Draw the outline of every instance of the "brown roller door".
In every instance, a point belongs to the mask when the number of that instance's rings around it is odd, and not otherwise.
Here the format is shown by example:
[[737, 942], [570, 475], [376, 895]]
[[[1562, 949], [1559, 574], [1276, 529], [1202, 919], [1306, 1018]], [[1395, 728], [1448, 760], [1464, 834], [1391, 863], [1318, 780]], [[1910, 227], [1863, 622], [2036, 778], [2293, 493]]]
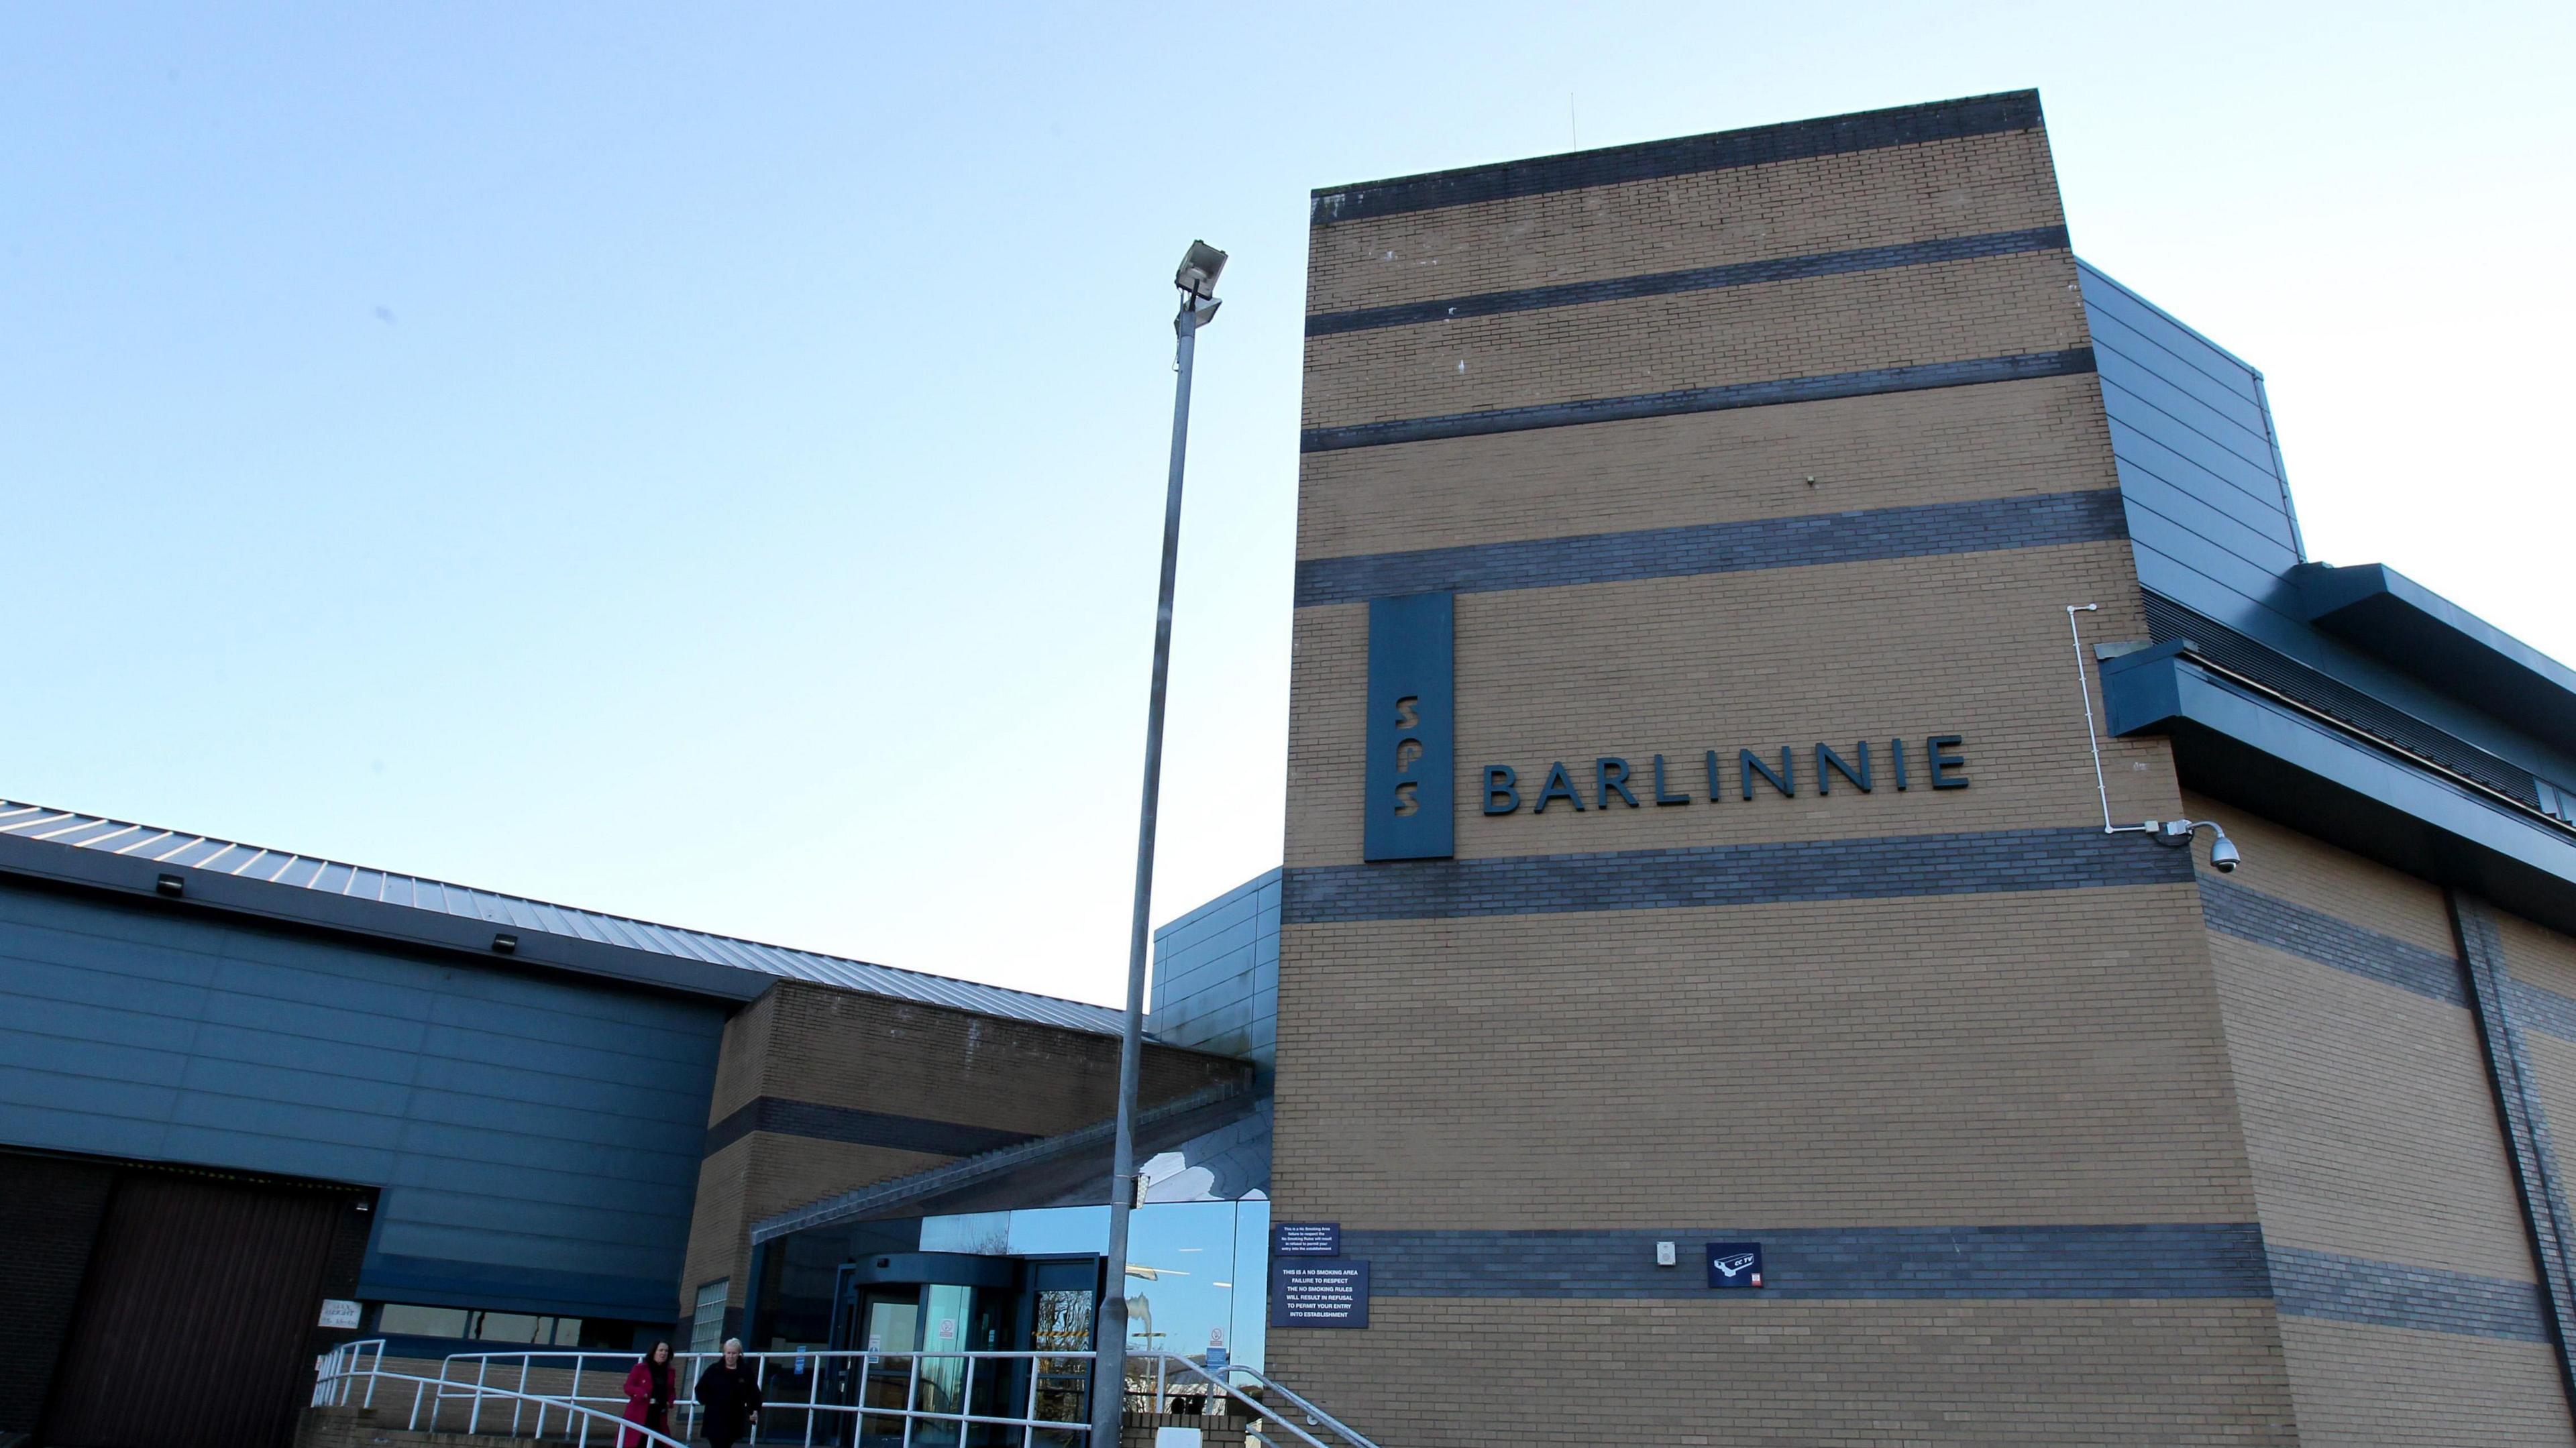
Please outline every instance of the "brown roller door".
[[312, 1381], [307, 1339], [322, 1297], [334, 1231], [346, 1198], [323, 1192], [167, 1173], [123, 1172], [111, 1197], [54, 1384], [43, 1440], [61, 1448], [280, 1448], [288, 1442]]

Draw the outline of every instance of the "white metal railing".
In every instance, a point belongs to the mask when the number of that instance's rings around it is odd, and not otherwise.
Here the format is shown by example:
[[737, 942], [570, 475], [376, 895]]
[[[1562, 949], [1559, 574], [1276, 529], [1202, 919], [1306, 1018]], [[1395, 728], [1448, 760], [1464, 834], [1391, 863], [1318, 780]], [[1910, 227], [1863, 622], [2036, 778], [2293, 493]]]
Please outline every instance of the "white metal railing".
[[[854, 1420], [859, 1441], [965, 1443], [969, 1428], [1006, 1431], [1024, 1448], [1088, 1442], [1088, 1398], [1095, 1354], [1089, 1351], [933, 1352], [806, 1351], [742, 1354], [763, 1394], [761, 1442], [839, 1445]], [[589, 1424], [623, 1412], [623, 1376], [642, 1360], [639, 1354], [520, 1351], [455, 1354], [444, 1361], [429, 1402], [433, 1426], [442, 1403], [465, 1402], [465, 1431], [543, 1436], [549, 1408], [581, 1410], [579, 1428], [567, 1417], [559, 1426], [582, 1448], [589, 1448]], [[702, 1415], [694, 1390], [697, 1375], [719, 1355], [691, 1353], [672, 1358], [674, 1432], [695, 1437]], [[532, 1373], [570, 1374], [561, 1393], [530, 1391]], [[502, 1428], [495, 1403], [492, 1424], [484, 1425], [486, 1396], [510, 1403], [509, 1426]], [[611, 1392], [582, 1393], [583, 1376], [604, 1369]], [[795, 1420], [793, 1429], [782, 1434], [781, 1419]]]
[[[439, 1379], [384, 1370], [382, 1363], [384, 1340], [370, 1339], [347, 1344], [326, 1355], [319, 1366], [313, 1402], [317, 1406], [347, 1406], [361, 1379], [365, 1384], [361, 1406], [372, 1408], [379, 1382], [409, 1383], [413, 1389], [407, 1428], [421, 1429], [424, 1403], [428, 1406], [428, 1426], [435, 1431], [444, 1385]], [[478, 1411], [485, 1396], [512, 1401], [514, 1412], [530, 1404], [563, 1411], [567, 1428], [576, 1416], [581, 1420], [584, 1443], [592, 1421], [601, 1421], [604, 1433], [630, 1433], [652, 1448], [691, 1448], [685, 1441], [624, 1419], [622, 1415], [562, 1399], [551, 1399], [506, 1388], [479, 1385], [471, 1391]], [[623, 1438], [609, 1437], [607, 1443], [623, 1443]]]
[[[1255, 1436], [1267, 1438], [1266, 1428], [1273, 1426], [1310, 1448], [1335, 1448], [1308, 1428], [1322, 1428], [1347, 1448], [1380, 1448], [1375, 1443], [1317, 1405], [1258, 1370], [1236, 1363], [1213, 1368], [1179, 1354], [1131, 1349], [1128, 1356], [1131, 1374], [1140, 1362], [1152, 1362], [1155, 1404], [1167, 1402], [1171, 1377], [1176, 1373], [1185, 1382], [1193, 1379], [1247, 1409], [1256, 1421], [1250, 1430]], [[1233, 1382], [1238, 1377], [1247, 1380], [1264, 1395], [1256, 1397]], [[1130, 1378], [1129, 1395], [1134, 1396], [1134, 1380]], [[1291, 1419], [1302, 1416], [1304, 1427]]]
[[380, 1338], [351, 1341], [334, 1348], [317, 1364], [316, 1385], [312, 1400], [313, 1406], [348, 1406], [348, 1398], [362, 1379], [366, 1383], [367, 1396], [361, 1406], [371, 1407], [374, 1382], [381, 1365], [386, 1340]]
[[[1093, 1352], [1040, 1350], [1012, 1352], [894, 1352], [830, 1351], [744, 1353], [765, 1398], [760, 1442], [838, 1445], [849, 1442], [959, 1443], [1011, 1429], [1022, 1448], [1051, 1443], [1087, 1446]], [[313, 1400], [317, 1406], [373, 1406], [378, 1381], [412, 1384], [408, 1427], [437, 1430], [447, 1404], [463, 1404], [462, 1430], [542, 1438], [550, 1425], [580, 1448], [588, 1448], [594, 1424], [602, 1431], [602, 1448], [616, 1448], [621, 1430], [679, 1448], [696, 1435], [702, 1413], [693, 1393], [697, 1375], [717, 1354], [675, 1354], [672, 1360], [675, 1423], [671, 1433], [655, 1432], [624, 1418], [624, 1377], [643, 1357], [634, 1353], [521, 1351], [451, 1354], [435, 1379], [383, 1370], [384, 1340], [367, 1339], [337, 1347], [322, 1361]], [[1157, 1411], [1169, 1402], [1173, 1385], [1203, 1387], [1211, 1410], [1228, 1401], [1240, 1406], [1256, 1439], [1279, 1435], [1310, 1448], [1380, 1448], [1315, 1403], [1256, 1369], [1236, 1363], [1213, 1368], [1179, 1354], [1137, 1349], [1129, 1352], [1128, 1398], [1147, 1396]], [[531, 1375], [562, 1377], [563, 1392], [542, 1391], [555, 1384]], [[608, 1391], [582, 1392], [588, 1374]], [[497, 1412], [506, 1402], [511, 1412], [505, 1429]], [[781, 1419], [801, 1419], [784, 1434]]]

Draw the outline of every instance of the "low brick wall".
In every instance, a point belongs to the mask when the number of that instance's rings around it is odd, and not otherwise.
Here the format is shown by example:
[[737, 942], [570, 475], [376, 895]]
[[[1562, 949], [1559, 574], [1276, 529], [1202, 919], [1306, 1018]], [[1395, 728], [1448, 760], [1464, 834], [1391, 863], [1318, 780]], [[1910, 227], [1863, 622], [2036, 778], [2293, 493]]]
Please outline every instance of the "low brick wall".
[[1130, 1412], [1124, 1418], [1121, 1448], [1155, 1448], [1157, 1429], [1166, 1427], [1199, 1429], [1204, 1448], [1244, 1448], [1247, 1419], [1217, 1415], [1156, 1413], [1142, 1414]]

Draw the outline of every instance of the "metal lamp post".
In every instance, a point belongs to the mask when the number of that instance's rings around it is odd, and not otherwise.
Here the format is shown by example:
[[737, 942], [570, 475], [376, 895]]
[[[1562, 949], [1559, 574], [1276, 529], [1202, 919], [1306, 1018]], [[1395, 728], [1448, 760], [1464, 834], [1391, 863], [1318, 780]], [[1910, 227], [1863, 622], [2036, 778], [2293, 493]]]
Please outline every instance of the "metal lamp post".
[[1133, 902], [1126, 1008], [1120, 1063], [1105, 1279], [1098, 1315], [1090, 1448], [1119, 1448], [1123, 1427], [1127, 1326], [1126, 1291], [1130, 1213], [1138, 1195], [1134, 1134], [1141, 1071], [1142, 1033], [1149, 948], [1149, 919], [1187, 432], [1196, 332], [1210, 321], [1220, 305], [1213, 291], [1228, 254], [1194, 240], [1174, 277], [1181, 296], [1175, 321], [1177, 386], [1173, 420]]

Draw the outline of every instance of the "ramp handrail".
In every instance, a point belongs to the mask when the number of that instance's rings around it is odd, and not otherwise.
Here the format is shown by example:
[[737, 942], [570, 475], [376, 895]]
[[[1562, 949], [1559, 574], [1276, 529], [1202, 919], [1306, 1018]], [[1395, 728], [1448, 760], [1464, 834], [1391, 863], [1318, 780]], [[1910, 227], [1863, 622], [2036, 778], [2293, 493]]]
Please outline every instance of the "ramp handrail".
[[[317, 1363], [316, 1385], [312, 1400], [313, 1406], [347, 1406], [347, 1398], [359, 1377], [364, 1376], [368, 1385], [368, 1396], [363, 1406], [371, 1407], [374, 1378], [381, 1362], [386, 1340], [377, 1338], [356, 1340], [336, 1346]], [[357, 1365], [362, 1361], [367, 1365], [362, 1371]]]
[[[1088, 1396], [1096, 1353], [1058, 1350], [909, 1352], [808, 1350], [741, 1354], [767, 1398], [772, 1377], [803, 1380], [804, 1397], [764, 1401], [762, 1442], [780, 1442], [775, 1421], [788, 1413], [802, 1416], [805, 1448], [817, 1443], [817, 1426], [836, 1414], [856, 1416], [863, 1436], [871, 1420], [900, 1424], [904, 1441], [912, 1441], [920, 1424], [946, 1425], [963, 1441], [967, 1424], [1020, 1430], [1022, 1448], [1036, 1448], [1039, 1433], [1089, 1432]], [[467, 1400], [486, 1392], [514, 1400], [510, 1434], [519, 1435], [524, 1401], [539, 1404], [535, 1434], [543, 1434], [545, 1408], [625, 1401], [621, 1386], [615, 1397], [579, 1394], [579, 1377], [592, 1361], [614, 1361], [619, 1380], [642, 1357], [632, 1352], [494, 1351], [450, 1355], [441, 1365], [438, 1400]], [[702, 1411], [694, 1396], [697, 1374], [721, 1354], [693, 1352], [673, 1355], [674, 1409], [693, 1437]], [[976, 1412], [977, 1378], [1026, 1362], [1026, 1383], [1015, 1391], [1021, 1413]], [[569, 1394], [550, 1395], [524, 1391], [531, 1371], [568, 1366], [575, 1374]], [[1049, 1384], [1079, 1392], [1080, 1405], [1068, 1408], [1069, 1417], [1040, 1416], [1040, 1395]], [[515, 1367], [520, 1391], [501, 1392], [487, 1388], [496, 1367], [505, 1377]], [[469, 1410], [467, 1432], [481, 1431], [479, 1401]], [[826, 1368], [834, 1369], [831, 1395], [825, 1396]], [[836, 1445], [840, 1435], [826, 1432], [820, 1441]], [[870, 1386], [878, 1387], [880, 1401], [870, 1402]], [[578, 1442], [587, 1448], [587, 1418]], [[468, 1364], [474, 1371], [470, 1381], [461, 1376]], [[900, 1384], [900, 1407], [890, 1400]]]
[[[857, 1416], [863, 1437], [870, 1419], [901, 1423], [905, 1442], [924, 1424], [953, 1425], [962, 1441], [967, 1425], [1021, 1429], [1022, 1448], [1034, 1448], [1039, 1431], [1090, 1433], [1087, 1397], [1096, 1354], [1087, 1351], [885, 1352], [811, 1350], [741, 1354], [766, 1391], [773, 1359], [783, 1365], [779, 1378], [804, 1378], [805, 1400], [766, 1402], [766, 1414], [801, 1414], [806, 1448], [817, 1443], [816, 1427], [837, 1413]], [[718, 1354], [690, 1353], [673, 1355], [674, 1409], [685, 1414], [680, 1436], [654, 1431], [624, 1417], [623, 1377], [643, 1356], [635, 1353], [522, 1351], [454, 1354], [442, 1361], [438, 1378], [384, 1370], [384, 1339], [364, 1339], [335, 1347], [317, 1366], [315, 1406], [347, 1406], [364, 1381], [362, 1406], [372, 1407], [379, 1380], [414, 1385], [407, 1426], [418, 1429], [425, 1406], [434, 1432], [445, 1403], [467, 1403], [466, 1433], [478, 1432], [486, 1398], [511, 1404], [510, 1436], [519, 1436], [529, 1407], [536, 1409], [527, 1436], [544, 1437], [549, 1409], [560, 1412], [576, 1443], [587, 1448], [591, 1425], [635, 1434], [660, 1448], [686, 1448], [701, 1415], [694, 1394], [697, 1371]], [[1172, 1381], [1196, 1381], [1243, 1408], [1266, 1440], [1272, 1427], [1309, 1448], [1376, 1448], [1380, 1446], [1309, 1399], [1257, 1369], [1242, 1364], [1208, 1365], [1179, 1354], [1139, 1349], [1127, 1355], [1131, 1370], [1152, 1362], [1154, 1403], [1163, 1404]], [[1006, 1371], [1017, 1361], [1029, 1364], [1018, 1416], [974, 1412], [977, 1369]], [[1079, 1383], [1083, 1405], [1064, 1408], [1070, 1416], [1040, 1417], [1040, 1389], [1051, 1378], [1063, 1387]], [[572, 1370], [569, 1392], [551, 1394], [528, 1389], [531, 1370]], [[595, 1363], [612, 1371], [616, 1392], [582, 1395], [580, 1378]], [[872, 1383], [889, 1389], [901, 1382], [901, 1404], [869, 1401]], [[515, 1387], [493, 1384], [493, 1368], [517, 1370]], [[831, 1396], [824, 1396], [827, 1368], [837, 1368]], [[1238, 1378], [1264, 1394], [1258, 1398], [1237, 1385]], [[829, 1432], [825, 1444], [841, 1442], [840, 1433]], [[1308, 1428], [1323, 1428], [1335, 1443]], [[944, 1374], [938, 1365], [962, 1365]]]
[[1270, 1421], [1311, 1448], [1335, 1448], [1291, 1421], [1278, 1403], [1252, 1397], [1234, 1386], [1230, 1379], [1238, 1375], [1249, 1379], [1266, 1393], [1275, 1394], [1307, 1418], [1308, 1423], [1328, 1429], [1348, 1448], [1381, 1448], [1377, 1444], [1309, 1400], [1255, 1368], [1231, 1363], [1214, 1368], [1179, 1354], [1131, 1349], [1127, 1358], [1131, 1365], [1150, 1359], [1155, 1365], [1155, 1401], [1163, 1402], [1171, 1369], [1177, 1367], [1184, 1379], [1195, 1378], [1206, 1383], [1231, 1400], [1245, 1405], [1256, 1417]]
[[[424, 1396], [448, 1386], [437, 1379], [388, 1371], [381, 1367], [382, 1339], [343, 1346], [349, 1347], [372, 1346], [375, 1354], [361, 1368], [357, 1354], [340, 1361], [340, 1348], [325, 1356], [323, 1372], [317, 1377], [316, 1406], [344, 1406], [356, 1378], [368, 1380], [364, 1406], [372, 1407], [377, 1380], [412, 1383], [414, 1395], [407, 1423], [408, 1430], [418, 1431]], [[631, 1433], [655, 1448], [691, 1448], [686, 1441], [605, 1411], [563, 1399], [549, 1399], [504, 1388], [476, 1385], [471, 1391], [478, 1404], [483, 1396], [495, 1397], [556, 1407], [582, 1418], [584, 1443], [591, 1419], [606, 1419], [619, 1433]], [[430, 1429], [435, 1432], [438, 1402], [448, 1395], [438, 1391], [432, 1398]]]

